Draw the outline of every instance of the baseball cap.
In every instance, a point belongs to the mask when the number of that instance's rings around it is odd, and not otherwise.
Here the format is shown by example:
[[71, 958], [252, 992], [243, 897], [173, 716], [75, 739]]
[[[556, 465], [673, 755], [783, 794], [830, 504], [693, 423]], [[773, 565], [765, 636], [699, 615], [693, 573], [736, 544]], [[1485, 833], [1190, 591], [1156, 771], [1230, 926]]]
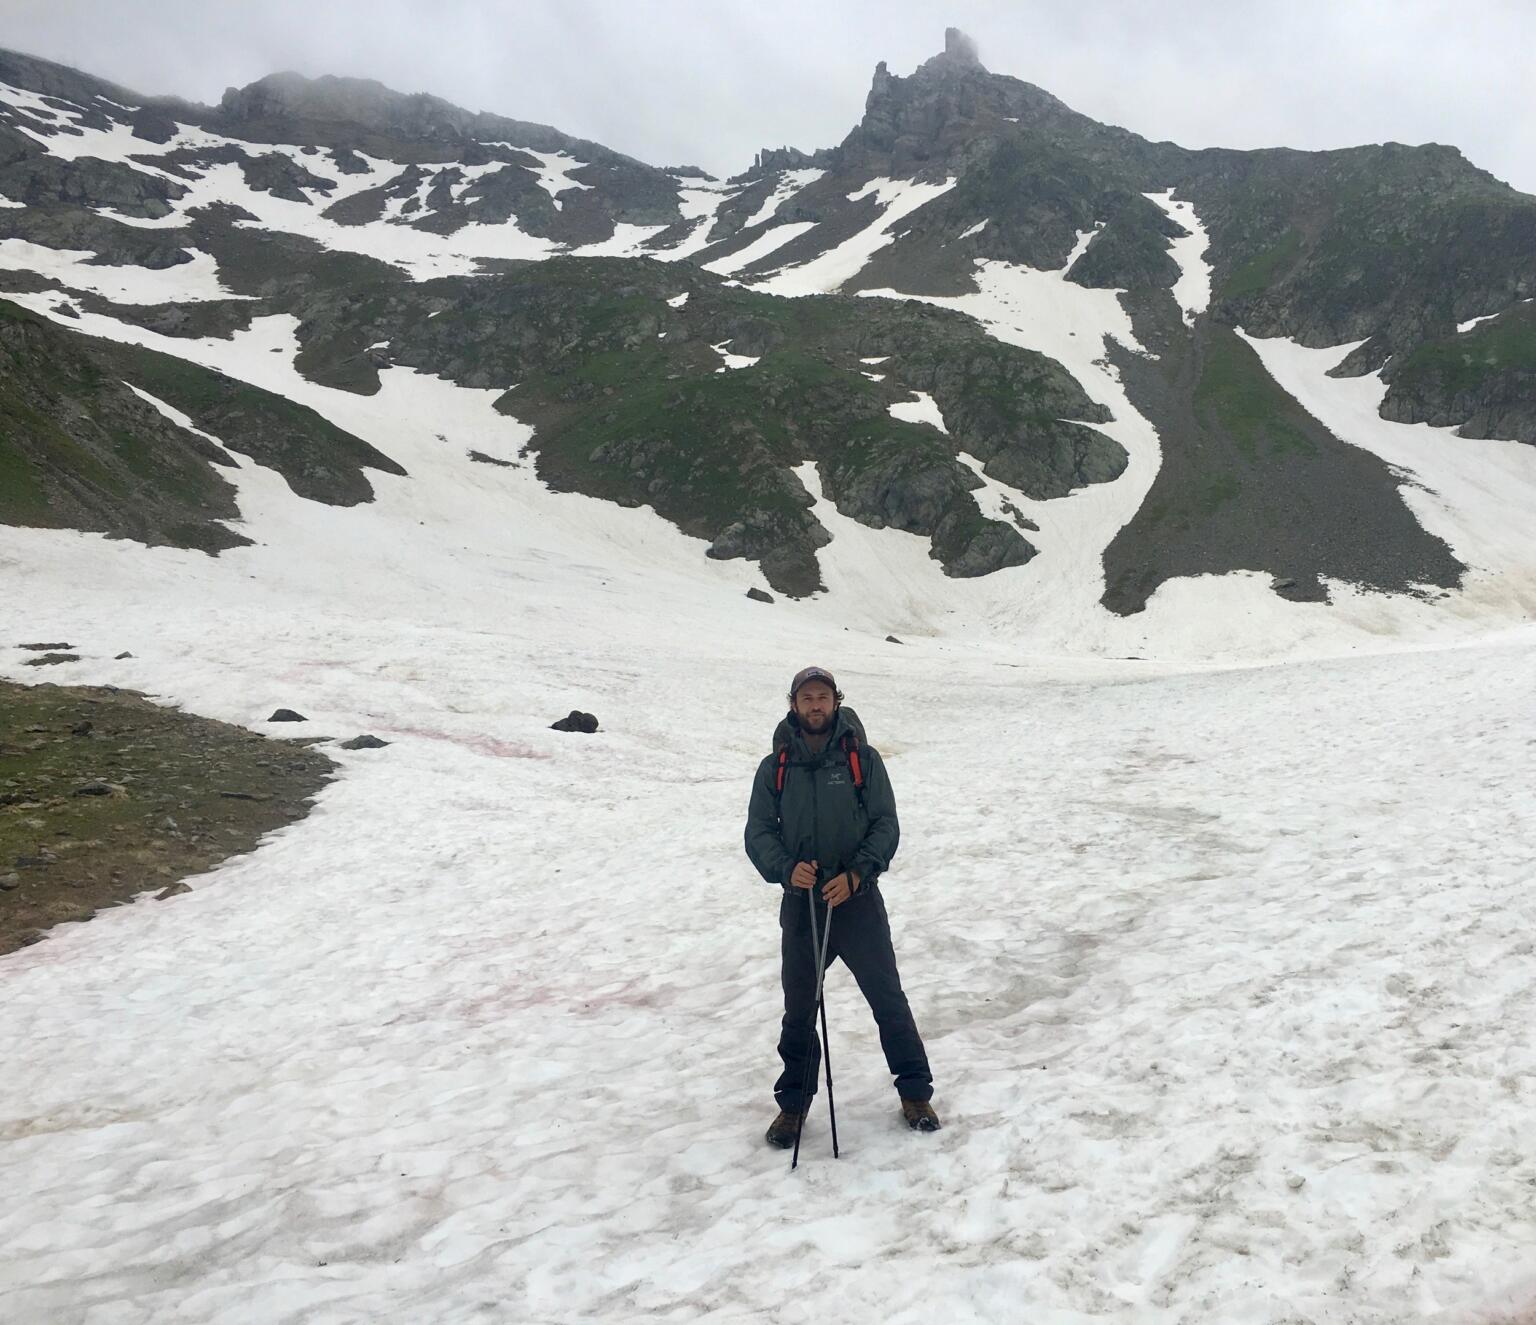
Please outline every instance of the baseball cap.
[[794, 677], [789, 692], [792, 699], [802, 686], [812, 681], [821, 681], [830, 687], [835, 694], [838, 689], [835, 679], [831, 673], [823, 668], [815, 666], [809, 666], [798, 672]]

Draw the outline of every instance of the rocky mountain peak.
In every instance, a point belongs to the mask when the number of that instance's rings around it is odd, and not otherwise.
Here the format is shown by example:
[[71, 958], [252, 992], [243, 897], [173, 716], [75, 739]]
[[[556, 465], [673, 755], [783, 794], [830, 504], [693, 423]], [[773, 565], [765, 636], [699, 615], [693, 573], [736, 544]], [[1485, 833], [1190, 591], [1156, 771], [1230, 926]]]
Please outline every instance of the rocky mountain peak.
[[468, 137], [475, 117], [450, 103], [426, 94], [401, 94], [374, 80], [326, 76], [314, 80], [294, 72], [281, 72], [265, 77], [242, 88], [228, 88], [222, 97], [219, 110], [234, 124], [288, 117], [349, 123], [372, 131], [408, 131], [412, 137], [457, 139]]
[[937, 74], [974, 72], [987, 73], [986, 69], [979, 59], [978, 48], [974, 39], [958, 28], [950, 27], [945, 29], [945, 48], [941, 53], [932, 57], [918, 68], [918, 73]]

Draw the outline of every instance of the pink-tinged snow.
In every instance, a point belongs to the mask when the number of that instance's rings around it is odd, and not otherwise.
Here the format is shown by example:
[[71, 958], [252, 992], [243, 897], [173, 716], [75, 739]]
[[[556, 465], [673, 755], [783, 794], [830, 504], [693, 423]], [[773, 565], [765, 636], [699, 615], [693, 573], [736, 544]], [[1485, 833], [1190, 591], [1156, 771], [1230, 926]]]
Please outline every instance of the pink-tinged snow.
[[[750, 603], [744, 564], [711, 562], [654, 514], [546, 492], [529, 471], [469, 463], [469, 445], [512, 460], [528, 433], [476, 392], [393, 368], [373, 399], [309, 387], [307, 398], [408, 466], [411, 478], [375, 475], [377, 502], [343, 511], [304, 501], [249, 460], [233, 473], [252, 546], [214, 558], [77, 534], [0, 528], [4, 640], [58, 636], [84, 655], [48, 679], [134, 686], [221, 718], [258, 725], [280, 703], [309, 715], [303, 734], [377, 733], [394, 745], [348, 755], [311, 816], [169, 900], [116, 909], [5, 959], [0, 1081], [0, 1242], [0, 1286], [9, 1319], [32, 1322], [585, 1321], [901, 1321], [1465, 1323], [1536, 1304], [1528, 1254], [1536, 1232], [1531, 868], [1534, 631], [1474, 647], [1224, 670], [1050, 656], [954, 630], [896, 645], [815, 605]], [[765, 1145], [778, 1011], [777, 894], [748, 868], [739, 841], [747, 788], [793, 670], [811, 659], [833, 667], [887, 758], [903, 815], [903, 846], [884, 885], [907, 989], [933, 1061], [945, 1131], [923, 1138], [902, 1127], [867, 1009], [842, 968], [828, 980], [843, 1158], [831, 1159], [824, 1112], [811, 1120], [798, 1173]], [[270, 381], [291, 372], [292, 321], [273, 317], [218, 352]], [[889, 549], [926, 540], [843, 521], [801, 472], [836, 540], [900, 577]], [[572, 706], [600, 715], [596, 737], [547, 731]], [[34, 680], [19, 649], [2, 647], [0, 674]], [[903, 589], [933, 612], [931, 575]]]
[[1193, 322], [1194, 318], [1208, 308], [1211, 300], [1211, 269], [1204, 257], [1210, 241], [1191, 201], [1174, 201], [1171, 188], [1165, 194], [1144, 194], [1172, 220], [1189, 232], [1186, 237], [1169, 240], [1170, 254], [1180, 268], [1180, 276], [1170, 291], [1182, 311], [1186, 322]]
[[958, 179], [952, 177], [939, 183], [924, 183], [912, 180], [895, 180], [882, 177], [849, 194], [850, 202], [873, 197], [881, 208], [880, 214], [867, 227], [826, 252], [800, 265], [781, 270], [753, 287], [768, 293], [793, 296], [834, 291], [864, 268], [875, 252], [897, 239], [893, 229], [905, 217], [953, 188]]

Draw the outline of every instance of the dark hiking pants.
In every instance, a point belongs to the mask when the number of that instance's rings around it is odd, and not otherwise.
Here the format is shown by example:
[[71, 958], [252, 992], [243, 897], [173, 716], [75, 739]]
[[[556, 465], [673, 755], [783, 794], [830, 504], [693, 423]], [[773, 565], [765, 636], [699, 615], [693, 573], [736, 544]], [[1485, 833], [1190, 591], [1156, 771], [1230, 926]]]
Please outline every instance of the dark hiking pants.
[[[932, 1079], [926, 1054], [899, 979], [886, 910], [877, 884], [870, 885], [834, 911], [827, 953], [827, 969], [839, 958], [848, 967], [873, 1012], [885, 1057], [900, 1097], [925, 1101], [932, 1097]], [[805, 889], [790, 888], [781, 904], [782, 974], [785, 1008], [778, 1051], [785, 1067], [775, 1086], [775, 1097], [781, 1110], [804, 1113], [819, 1084], [821, 1047], [816, 1028], [816, 954], [813, 950]], [[824, 906], [817, 906], [818, 935], [828, 911]], [[809, 1097], [802, 1096], [802, 1083], [809, 1080]]]

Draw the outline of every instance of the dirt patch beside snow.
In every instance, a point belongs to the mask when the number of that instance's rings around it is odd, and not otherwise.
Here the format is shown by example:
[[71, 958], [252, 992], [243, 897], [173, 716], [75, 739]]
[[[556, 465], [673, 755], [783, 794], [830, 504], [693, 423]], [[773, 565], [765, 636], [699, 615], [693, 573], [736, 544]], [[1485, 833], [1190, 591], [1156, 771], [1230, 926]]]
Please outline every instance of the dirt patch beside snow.
[[108, 687], [26, 686], [0, 680], [0, 955], [34, 942], [56, 923], [87, 920], [100, 909], [149, 892], [173, 900], [181, 880], [256, 847], [264, 834], [305, 817], [313, 797], [333, 774], [335, 763], [314, 750], [153, 703], [140, 694]]

